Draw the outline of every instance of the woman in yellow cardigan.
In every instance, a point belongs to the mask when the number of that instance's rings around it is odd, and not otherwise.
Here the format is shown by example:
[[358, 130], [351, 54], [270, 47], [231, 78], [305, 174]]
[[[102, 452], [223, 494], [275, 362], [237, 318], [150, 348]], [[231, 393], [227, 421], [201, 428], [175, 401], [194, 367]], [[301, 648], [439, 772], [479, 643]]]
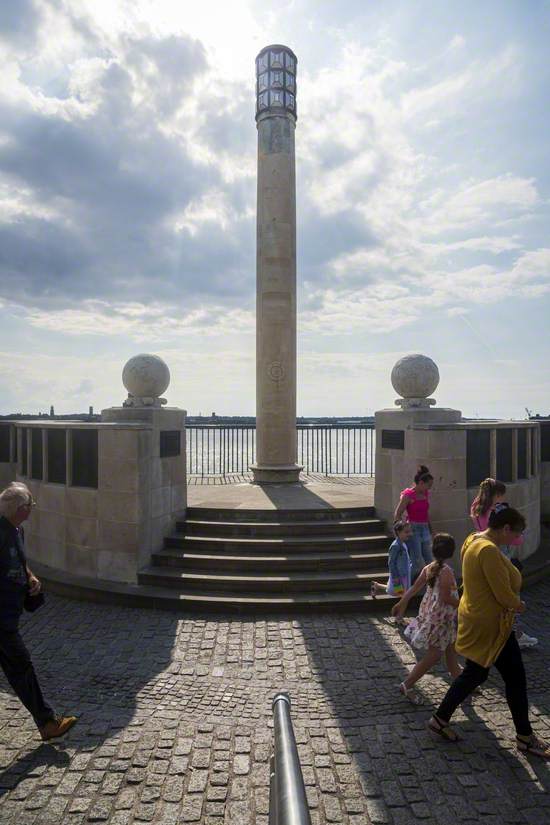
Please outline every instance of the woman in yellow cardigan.
[[495, 666], [504, 680], [507, 701], [516, 730], [518, 751], [550, 759], [550, 746], [534, 735], [529, 720], [526, 680], [521, 652], [513, 630], [514, 615], [525, 611], [525, 603], [520, 600], [521, 574], [500, 550], [500, 546], [510, 545], [525, 529], [525, 520], [522, 514], [504, 503], [497, 506], [490, 516], [487, 530], [469, 535], [462, 548], [463, 594], [458, 607], [458, 631], [455, 646], [457, 652], [467, 658], [462, 672], [453, 682], [439, 707], [428, 723], [429, 729], [450, 741], [458, 741], [459, 737], [449, 724], [452, 715], [458, 706], [479, 686], [487, 679], [491, 665]]

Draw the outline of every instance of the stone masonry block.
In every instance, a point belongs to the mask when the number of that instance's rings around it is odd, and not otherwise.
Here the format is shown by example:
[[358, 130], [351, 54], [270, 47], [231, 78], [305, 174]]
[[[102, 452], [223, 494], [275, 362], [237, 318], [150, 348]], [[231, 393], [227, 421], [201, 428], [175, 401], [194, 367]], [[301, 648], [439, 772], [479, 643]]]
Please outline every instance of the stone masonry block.
[[98, 563], [97, 567], [98, 571], [98, 577], [107, 580], [133, 583], [137, 581], [137, 558], [135, 553], [119, 552], [107, 550], [100, 550], [97, 555]]
[[77, 516], [95, 518], [97, 517], [98, 509], [98, 491], [90, 489], [89, 490], [66, 487], [66, 509], [67, 513]]
[[66, 495], [67, 488], [63, 485], [43, 483], [39, 485], [39, 507], [43, 510], [61, 514], [65, 513]]
[[90, 548], [68, 543], [65, 550], [65, 569], [70, 573], [81, 576], [85, 576], [95, 578], [98, 572], [97, 567], [97, 554], [95, 550]]
[[98, 496], [98, 511], [100, 521], [110, 521], [136, 522], [140, 519], [139, 504], [140, 497], [138, 492], [125, 492], [109, 491], [101, 490]]
[[78, 545], [94, 549], [97, 545], [98, 523], [96, 519], [90, 518], [85, 518], [67, 515], [66, 520], [65, 539], [68, 544]]
[[99, 429], [99, 453], [101, 457], [110, 460], [117, 459], [124, 460], [138, 460], [139, 430], [128, 430], [115, 428]]
[[99, 522], [99, 528], [98, 545], [101, 550], [115, 551], [123, 553], [136, 553], [138, 544], [138, 525], [134, 522]]
[[136, 492], [139, 488], [140, 481], [139, 466], [136, 460], [118, 460], [100, 458], [99, 469], [99, 489], [103, 491], [132, 492]]

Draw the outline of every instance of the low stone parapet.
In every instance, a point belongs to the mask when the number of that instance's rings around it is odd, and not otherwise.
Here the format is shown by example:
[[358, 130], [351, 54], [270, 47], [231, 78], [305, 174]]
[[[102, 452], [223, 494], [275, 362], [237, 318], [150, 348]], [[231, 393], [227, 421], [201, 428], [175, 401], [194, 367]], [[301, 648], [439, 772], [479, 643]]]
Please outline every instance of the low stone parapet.
[[[508, 502], [524, 514], [528, 526], [522, 547], [518, 548], [518, 556], [524, 560], [538, 549], [540, 542], [540, 427], [535, 421], [478, 421], [461, 419], [459, 411], [439, 408], [428, 409], [384, 410], [376, 413], [376, 469], [375, 506], [378, 515], [391, 523], [402, 490], [409, 486], [418, 466], [427, 465], [434, 478], [433, 489], [430, 494], [430, 518], [434, 532], [447, 532], [454, 536], [459, 548], [473, 528], [469, 512], [480, 482], [487, 477], [496, 478], [506, 484]], [[454, 564], [459, 569], [458, 557]]]
[[21, 480], [28, 485], [36, 501], [36, 507], [25, 526], [26, 546], [29, 559], [60, 571], [102, 580], [135, 583], [140, 568], [149, 563], [152, 552], [161, 549], [165, 535], [173, 529], [176, 519], [186, 517], [185, 412], [178, 409], [154, 408], [143, 410], [113, 408], [103, 412], [103, 422], [86, 423], [80, 422], [18, 421], [15, 425], [17, 436], [17, 460], [13, 477], [4, 481]]

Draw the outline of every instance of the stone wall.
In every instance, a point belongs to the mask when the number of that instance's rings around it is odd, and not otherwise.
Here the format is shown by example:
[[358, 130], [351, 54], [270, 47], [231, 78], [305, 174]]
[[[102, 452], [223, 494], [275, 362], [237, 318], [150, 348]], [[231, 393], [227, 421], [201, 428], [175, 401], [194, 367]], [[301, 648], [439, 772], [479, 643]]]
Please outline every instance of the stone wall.
[[[139, 569], [150, 562], [151, 553], [162, 547], [164, 536], [174, 528], [176, 519], [185, 516], [186, 501], [185, 412], [180, 410], [150, 410], [139, 418], [140, 410], [114, 409], [105, 411], [105, 422], [85, 425], [98, 431], [98, 465], [97, 488], [76, 487], [71, 484], [70, 449], [68, 453], [67, 484], [49, 483], [46, 470], [42, 480], [30, 478], [19, 471], [17, 478], [28, 484], [37, 503], [26, 526], [26, 544], [30, 560], [77, 575], [98, 579], [136, 583]], [[161, 457], [160, 434], [164, 430], [179, 431], [181, 450], [178, 456]], [[70, 422], [50, 424], [67, 430], [81, 429], [82, 425]], [[23, 431], [32, 427], [48, 428], [44, 423], [20, 422]]]
[[[483, 426], [494, 432], [500, 427], [508, 429], [529, 426], [526, 422], [493, 422], [481, 425], [474, 422], [462, 421], [459, 411], [434, 408], [429, 409], [385, 410], [376, 413], [376, 439], [375, 508], [379, 517], [385, 518], [390, 526], [402, 489], [411, 486], [418, 464], [427, 465], [434, 478], [433, 490], [430, 495], [430, 518], [434, 532], [447, 532], [453, 535], [459, 548], [473, 528], [469, 513], [470, 506], [477, 492], [477, 486], [469, 487], [467, 481], [467, 430]], [[528, 526], [523, 545], [517, 554], [523, 559], [535, 552], [540, 544], [540, 463], [536, 455], [533, 464], [535, 471], [525, 479], [517, 480], [517, 459], [514, 464], [516, 480], [507, 483], [507, 501], [524, 513]], [[403, 447], [383, 446], [385, 430], [387, 443], [398, 443], [388, 438], [387, 433], [403, 433]], [[495, 438], [492, 438], [491, 475], [496, 476]], [[456, 572], [460, 571], [459, 552], [453, 560]]]

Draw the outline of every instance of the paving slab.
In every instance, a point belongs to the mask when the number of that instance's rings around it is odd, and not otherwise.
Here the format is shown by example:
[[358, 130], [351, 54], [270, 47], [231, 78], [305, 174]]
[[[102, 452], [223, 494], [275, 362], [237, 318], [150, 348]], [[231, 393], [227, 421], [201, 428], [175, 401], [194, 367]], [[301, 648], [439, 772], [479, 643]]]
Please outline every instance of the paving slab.
[[374, 478], [364, 477], [355, 478], [341, 477], [327, 477], [327, 480], [307, 480], [294, 484], [278, 484], [260, 485], [248, 482], [223, 485], [188, 485], [188, 506], [227, 509], [282, 510], [325, 509], [361, 507], [374, 506]]
[[[220, 825], [268, 825], [269, 759], [272, 747], [271, 699], [280, 689], [288, 691], [312, 820], [316, 825], [399, 825], [403, 823], [542, 823], [550, 819], [550, 766], [520, 756], [513, 747], [513, 731], [500, 680], [496, 673], [455, 720], [464, 740], [455, 746], [430, 737], [424, 726], [433, 706], [445, 692], [449, 679], [440, 667], [419, 685], [427, 705], [413, 708], [399, 693], [397, 686], [414, 661], [414, 654], [396, 629], [381, 618], [360, 612], [315, 614], [299, 617], [236, 618], [232, 615], [175, 614], [163, 611], [84, 603], [48, 594], [46, 606], [21, 623], [44, 692], [58, 710], [78, 713], [79, 724], [58, 744], [42, 744], [31, 720], [0, 674], [0, 822], [4, 825], [46, 825], [50, 823], [132, 823]], [[550, 737], [549, 655], [550, 581], [541, 581], [526, 592], [525, 631], [540, 638], [539, 647], [524, 653], [534, 727], [540, 735]]]

